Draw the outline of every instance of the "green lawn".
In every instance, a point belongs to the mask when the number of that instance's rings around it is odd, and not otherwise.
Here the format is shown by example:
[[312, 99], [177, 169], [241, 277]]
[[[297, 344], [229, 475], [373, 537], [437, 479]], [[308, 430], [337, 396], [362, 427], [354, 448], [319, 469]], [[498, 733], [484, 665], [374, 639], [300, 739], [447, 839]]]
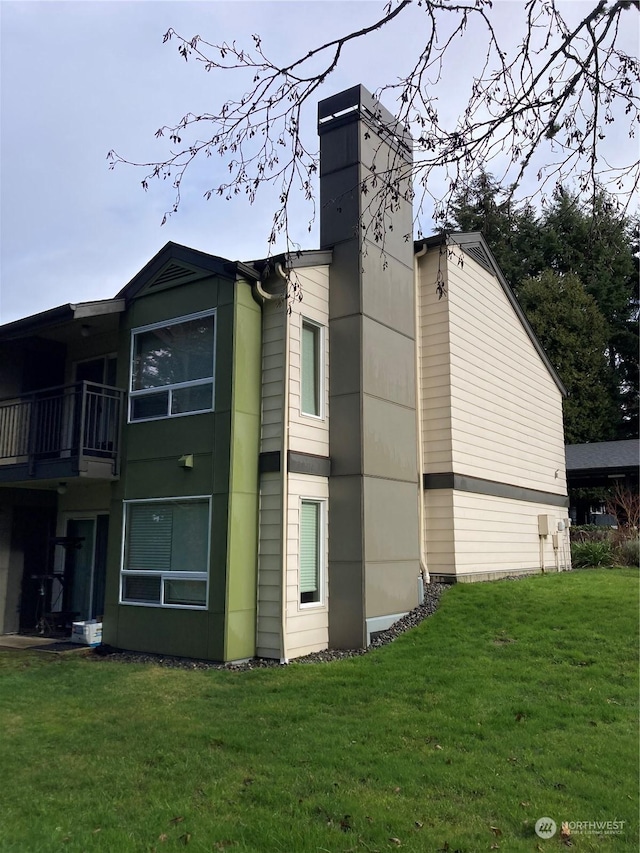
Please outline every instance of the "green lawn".
[[444, 594], [438, 613], [388, 646], [361, 657], [338, 662], [249, 671], [179, 670], [76, 657], [54, 657], [22, 652], [0, 653], [0, 851], [114, 851], [226, 850], [230, 853], [372, 853], [376, 851], [556, 851], [565, 849], [558, 835], [541, 841], [533, 828], [542, 815], [562, 821], [625, 821], [618, 835], [572, 833], [572, 850], [638, 850], [638, 571], [616, 568], [535, 577], [520, 581], [457, 586]]

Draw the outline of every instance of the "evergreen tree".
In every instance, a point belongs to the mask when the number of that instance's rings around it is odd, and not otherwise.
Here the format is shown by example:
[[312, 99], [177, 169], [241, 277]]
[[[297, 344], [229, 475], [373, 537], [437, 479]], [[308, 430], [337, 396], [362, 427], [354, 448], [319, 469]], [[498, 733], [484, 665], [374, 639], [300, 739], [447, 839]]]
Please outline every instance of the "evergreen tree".
[[615, 439], [616, 407], [611, 385], [611, 376], [605, 352], [608, 332], [608, 327], [595, 301], [573, 273], [561, 274], [546, 269], [540, 276], [522, 281], [518, 297], [533, 328], [569, 393], [564, 402], [565, 439], [568, 444]]
[[523, 279], [538, 274], [544, 267], [544, 257], [540, 229], [534, 209], [529, 205], [519, 206], [507, 197], [491, 174], [482, 172], [478, 175], [465, 190], [455, 196], [450, 206], [451, 216], [446, 225], [447, 230], [472, 231], [481, 232], [491, 249], [502, 271], [513, 290], [517, 293], [518, 285]]
[[[630, 438], [638, 435], [638, 222], [632, 223], [618, 212], [610, 197], [604, 191], [598, 194], [591, 208], [586, 213], [578, 196], [559, 188], [549, 206], [537, 218], [532, 208], [508, 203], [492, 175], [481, 174], [465, 191], [457, 194], [452, 205], [454, 215], [446, 226], [452, 230], [477, 230], [483, 233], [511, 287], [519, 298], [528, 302], [527, 309], [532, 311], [530, 278], [540, 279], [546, 270], [556, 273], [556, 278], [545, 280], [547, 286], [538, 289], [538, 297], [550, 300], [547, 312], [537, 305], [539, 338], [543, 341], [554, 341], [553, 326], [548, 334], [543, 327], [543, 321], [553, 324], [554, 313], [567, 296], [565, 291], [554, 294], [550, 282], [562, 282], [565, 275], [575, 276], [595, 302], [589, 311], [598, 329], [606, 328], [601, 351], [606, 372], [598, 371], [602, 384], [602, 391], [611, 399], [607, 409], [610, 421], [598, 435], [591, 427], [570, 429], [573, 435], [590, 433], [592, 441], [613, 438]], [[566, 405], [572, 413], [570, 421], [576, 419], [576, 399]], [[589, 421], [591, 404], [584, 398], [584, 419]], [[523, 296], [524, 281], [528, 292]], [[584, 327], [584, 334], [590, 335], [588, 328]]]

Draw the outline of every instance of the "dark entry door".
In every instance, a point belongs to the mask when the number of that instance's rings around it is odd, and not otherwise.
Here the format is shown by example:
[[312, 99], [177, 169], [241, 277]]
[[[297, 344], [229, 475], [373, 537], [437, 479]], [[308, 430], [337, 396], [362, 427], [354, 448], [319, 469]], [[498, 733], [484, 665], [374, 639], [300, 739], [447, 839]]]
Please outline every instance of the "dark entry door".
[[78, 614], [76, 618], [81, 621], [101, 617], [104, 609], [105, 577], [106, 571], [106, 553], [109, 515], [101, 514], [92, 517], [72, 518], [67, 521], [66, 537], [78, 538], [79, 547], [67, 549], [65, 555], [64, 582], [64, 610]]

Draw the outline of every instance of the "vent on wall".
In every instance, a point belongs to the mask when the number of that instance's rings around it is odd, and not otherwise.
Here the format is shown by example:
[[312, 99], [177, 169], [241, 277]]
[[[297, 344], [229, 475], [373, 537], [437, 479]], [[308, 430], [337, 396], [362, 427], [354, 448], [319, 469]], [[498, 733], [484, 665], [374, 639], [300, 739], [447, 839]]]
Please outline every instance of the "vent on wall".
[[469, 255], [478, 263], [488, 271], [494, 275], [494, 270], [488, 256], [483, 248], [480, 244], [462, 245], [463, 250]]
[[150, 284], [149, 287], [156, 287], [169, 284], [182, 283], [193, 280], [202, 276], [203, 272], [197, 272], [189, 268], [179, 264], [174, 263], [170, 263], [158, 274]]

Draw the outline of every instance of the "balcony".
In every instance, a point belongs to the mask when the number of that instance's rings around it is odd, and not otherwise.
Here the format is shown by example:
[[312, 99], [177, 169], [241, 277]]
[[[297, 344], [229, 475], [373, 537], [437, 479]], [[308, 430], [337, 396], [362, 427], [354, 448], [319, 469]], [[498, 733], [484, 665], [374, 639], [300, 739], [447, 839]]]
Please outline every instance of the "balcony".
[[121, 428], [125, 392], [120, 389], [84, 381], [71, 385], [39, 390], [28, 395], [0, 400], [0, 483], [26, 483], [45, 480], [65, 480], [77, 477], [115, 479], [119, 474]]

